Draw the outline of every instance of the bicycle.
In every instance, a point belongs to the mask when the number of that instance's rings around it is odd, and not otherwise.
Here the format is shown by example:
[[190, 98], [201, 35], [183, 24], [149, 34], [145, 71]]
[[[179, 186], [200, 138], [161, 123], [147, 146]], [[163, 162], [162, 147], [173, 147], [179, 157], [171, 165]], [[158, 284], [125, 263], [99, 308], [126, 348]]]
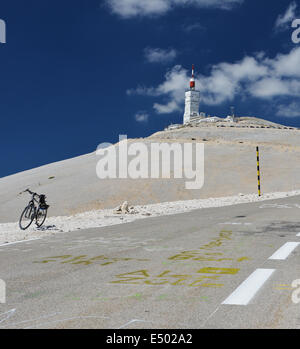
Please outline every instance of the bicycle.
[[23, 211], [20, 218], [19, 222], [19, 226], [21, 230], [26, 230], [32, 223], [35, 218], [35, 223], [37, 227], [41, 227], [44, 223], [46, 219], [49, 206], [46, 202], [46, 196], [44, 195], [40, 195], [31, 191], [28, 189], [23, 192], [27, 192], [32, 195], [32, 197], [30, 201]]

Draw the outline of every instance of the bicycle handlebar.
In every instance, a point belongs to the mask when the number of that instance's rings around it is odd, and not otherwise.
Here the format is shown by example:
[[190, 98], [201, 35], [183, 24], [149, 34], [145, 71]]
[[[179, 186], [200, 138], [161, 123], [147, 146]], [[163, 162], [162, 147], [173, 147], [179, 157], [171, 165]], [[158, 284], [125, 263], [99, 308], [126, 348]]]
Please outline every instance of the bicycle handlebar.
[[25, 192], [27, 192], [34, 196], [41, 196], [39, 195], [38, 194], [33, 192], [29, 189], [26, 189]]

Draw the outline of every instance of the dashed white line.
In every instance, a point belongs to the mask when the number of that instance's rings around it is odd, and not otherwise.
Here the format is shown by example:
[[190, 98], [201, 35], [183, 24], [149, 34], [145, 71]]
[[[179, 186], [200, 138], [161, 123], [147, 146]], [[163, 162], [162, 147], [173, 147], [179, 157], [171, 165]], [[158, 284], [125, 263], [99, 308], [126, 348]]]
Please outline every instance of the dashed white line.
[[298, 245], [300, 245], [300, 242], [287, 242], [272, 255], [269, 259], [274, 260], [285, 260]]
[[247, 305], [255, 295], [258, 291], [269, 278], [276, 269], [257, 269], [221, 304], [234, 305]]
[[300, 237], [300, 233], [299, 232], [296, 236]]

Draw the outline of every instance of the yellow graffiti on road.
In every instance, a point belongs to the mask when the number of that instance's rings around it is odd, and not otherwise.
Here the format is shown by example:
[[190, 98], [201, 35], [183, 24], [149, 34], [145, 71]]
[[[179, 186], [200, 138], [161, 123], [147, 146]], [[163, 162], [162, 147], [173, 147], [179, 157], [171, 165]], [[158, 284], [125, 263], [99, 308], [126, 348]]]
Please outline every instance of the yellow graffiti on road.
[[[199, 276], [198, 273], [208, 274], [212, 274], [212, 270], [204, 271], [199, 271], [193, 274], [180, 274], [172, 273], [169, 269], [157, 275], [153, 275], [146, 269], [117, 275], [115, 276], [120, 280], [111, 281], [111, 283], [116, 284], [143, 284], [155, 286], [160, 285], [164, 285], [168, 284], [174, 286], [181, 286], [183, 285], [193, 287], [200, 287], [198, 286], [207, 287], [221, 287], [224, 285], [218, 283], [210, 282], [213, 280], [217, 280], [222, 276], [218, 275], [203, 275]], [[232, 270], [227, 270], [227, 274], [232, 274]], [[224, 274], [226, 273], [224, 268], [223, 273]], [[218, 274], [217, 271], [213, 274]], [[219, 270], [221, 268], [214, 268]]]
[[[155, 286], [164, 285], [197, 287], [221, 287], [225, 285], [214, 281], [218, 280], [226, 275], [235, 275], [239, 272], [240, 268], [210, 267], [204, 267], [195, 271], [191, 274], [187, 274], [175, 273], [170, 270], [166, 270], [161, 273], [153, 275], [146, 269], [139, 270], [127, 273], [116, 275], [117, 280], [111, 281], [114, 284], [140, 284]], [[217, 250], [224, 242], [231, 240], [232, 231], [222, 230], [218, 236], [208, 243], [201, 246], [197, 250], [184, 251], [168, 258], [168, 262], [163, 262], [163, 264], [170, 264], [174, 267], [174, 262], [198, 261], [209, 262], [217, 262], [230, 261], [241, 262], [249, 260], [249, 258], [244, 256], [237, 258], [225, 258], [222, 253]], [[194, 267], [196, 264], [190, 264]]]
[[275, 287], [274, 288], [278, 290], [291, 290], [294, 288], [289, 284], [280, 284]]
[[[219, 247], [226, 241], [231, 240], [232, 231], [222, 230], [217, 238], [215, 238], [210, 242], [204, 245], [200, 246], [197, 250], [183, 251], [176, 255], [170, 257], [167, 259], [178, 261], [183, 260], [187, 260], [191, 259], [197, 261], [214, 261], [218, 262], [223, 261], [233, 261], [233, 258], [222, 258], [223, 254], [219, 252], [204, 252], [201, 250], [210, 250]], [[247, 258], [246, 256], [241, 258]]]
[[96, 262], [98, 264], [103, 266], [115, 263], [121, 261], [133, 261], [131, 260], [140, 261], [149, 261], [149, 259], [124, 258], [117, 258], [107, 257], [104, 255], [102, 255], [90, 258], [86, 255], [75, 256], [69, 255], [61, 255], [63, 256], [59, 256], [47, 257], [46, 259], [39, 261], [35, 261], [32, 263], [43, 263], [41, 264], [52, 262], [59, 262], [62, 264], [68, 263], [73, 264], [77, 264], [88, 265], [92, 264]]
[[244, 261], [249, 260], [249, 257], [245, 257], [245, 256], [237, 258], [238, 259], [230, 258], [223, 258], [223, 253], [206, 253], [202, 254], [202, 251], [193, 250], [191, 251], [185, 251], [181, 252], [178, 254], [168, 258], [169, 260], [176, 261], [184, 261], [188, 260], [199, 261], [212, 261], [216, 262], [229, 261], [235, 261], [240, 262]]
[[220, 258], [216, 257], [222, 255], [222, 253], [205, 253], [204, 255], [200, 254], [202, 253], [201, 251], [193, 250], [191, 251], [185, 251], [181, 252], [178, 254], [168, 258], [170, 260], [177, 260], [177, 261], [181, 260], [185, 260], [192, 259], [198, 261], [217, 261], [234, 260], [231, 258]]
[[222, 230], [220, 233], [218, 238], [214, 238], [211, 242], [200, 247], [199, 249], [210, 249], [221, 246], [225, 240], [226, 241], [231, 240], [232, 231], [226, 230]]
[[[172, 264], [175, 262], [197, 261], [206, 262], [221, 262], [226, 261], [241, 262], [250, 260], [250, 258], [245, 256], [240, 257], [236, 258], [228, 257], [224, 256], [224, 254], [220, 252], [219, 247], [225, 242], [231, 239], [232, 231], [226, 230], [222, 230], [219, 235], [219, 236], [213, 239], [208, 243], [201, 246], [195, 250], [183, 251], [179, 253], [168, 258], [169, 262], [163, 262], [163, 264]], [[204, 251], [202, 250], [210, 250], [210, 252]], [[192, 266], [194, 264], [189, 264]]]
[[198, 273], [203, 273], [220, 274], [229, 274], [233, 275], [237, 274], [240, 269], [232, 268], [219, 268], [207, 267], [199, 270]]

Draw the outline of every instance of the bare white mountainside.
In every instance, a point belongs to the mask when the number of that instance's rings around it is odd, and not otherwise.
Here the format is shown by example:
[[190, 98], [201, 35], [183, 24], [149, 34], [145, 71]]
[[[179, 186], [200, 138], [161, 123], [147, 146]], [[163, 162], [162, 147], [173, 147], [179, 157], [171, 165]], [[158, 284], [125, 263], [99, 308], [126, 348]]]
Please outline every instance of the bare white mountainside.
[[141, 205], [184, 200], [202, 199], [232, 196], [240, 194], [257, 194], [256, 146], [260, 147], [262, 193], [294, 191], [300, 188], [300, 130], [279, 125], [258, 118], [240, 118], [235, 123], [212, 120], [169, 130], [158, 132], [145, 139], [132, 139], [128, 142], [144, 142], [148, 147], [154, 142], [182, 143], [191, 142], [205, 143], [205, 182], [203, 188], [198, 190], [185, 190], [186, 179], [99, 179], [96, 174], [96, 165], [99, 159], [96, 154], [92, 153], [67, 160], [54, 163], [6, 177], [0, 179], [0, 223], [17, 221], [23, 208], [29, 200], [28, 194], [21, 192], [28, 188], [39, 193], [45, 193], [50, 205], [49, 216], [60, 216], [71, 215], [97, 209], [113, 208], [126, 201], [133, 205]]

